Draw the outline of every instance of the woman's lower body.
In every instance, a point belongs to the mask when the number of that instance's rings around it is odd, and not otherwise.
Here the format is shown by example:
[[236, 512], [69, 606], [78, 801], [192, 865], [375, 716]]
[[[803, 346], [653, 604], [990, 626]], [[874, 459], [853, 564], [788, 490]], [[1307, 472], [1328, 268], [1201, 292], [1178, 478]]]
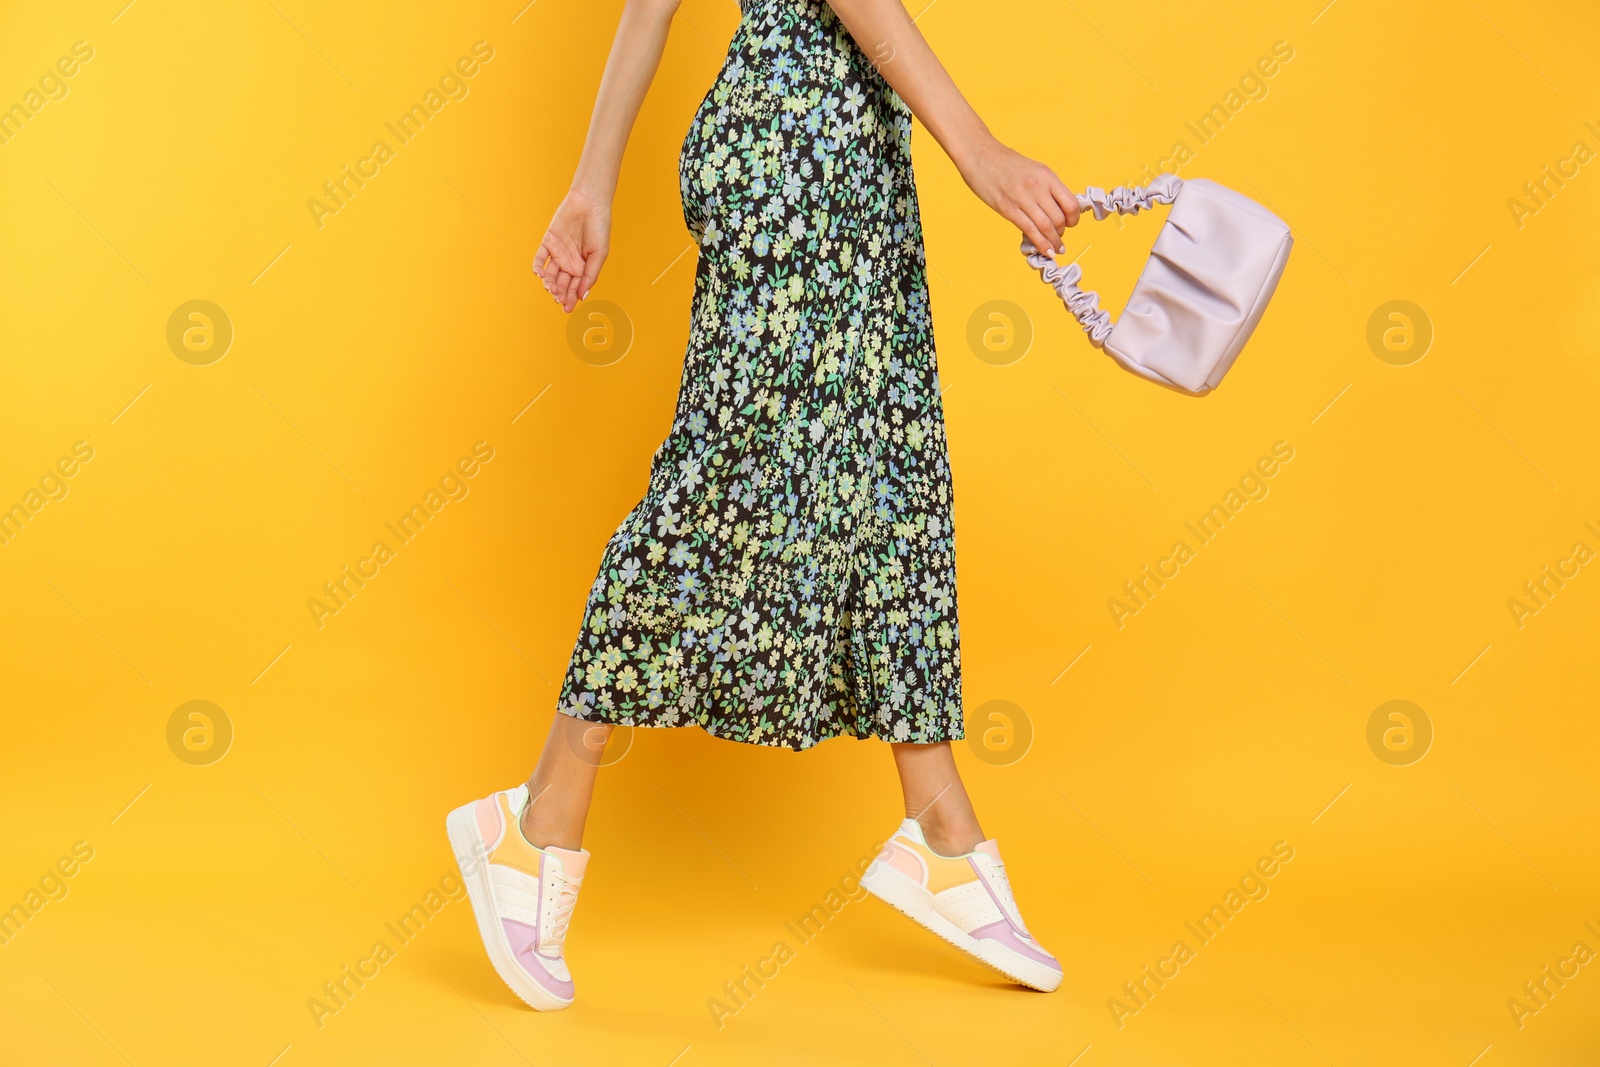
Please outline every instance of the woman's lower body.
[[689, 340], [674, 423], [652, 461], [648, 490], [605, 547], [543, 755], [529, 782], [452, 813], [451, 834], [496, 969], [530, 1005], [548, 1010], [571, 1002], [571, 985], [560, 946], [588, 857], [580, 839], [604, 743], [615, 726], [699, 726], [716, 737], [801, 750], [834, 736], [875, 737], [893, 744], [908, 815], [862, 884], [953, 943], [1029, 986], [1054, 989], [1061, 971], [1022, 926], [994, 842], [983, 839], [948, 744], [963, 737], [950, 473], [935, 361], [920, 219], [910, 156], [911, 116], [822, 0], [748, 0], [726, 64], [694, 117], [679, 160], [685, 219], [700, 248]]

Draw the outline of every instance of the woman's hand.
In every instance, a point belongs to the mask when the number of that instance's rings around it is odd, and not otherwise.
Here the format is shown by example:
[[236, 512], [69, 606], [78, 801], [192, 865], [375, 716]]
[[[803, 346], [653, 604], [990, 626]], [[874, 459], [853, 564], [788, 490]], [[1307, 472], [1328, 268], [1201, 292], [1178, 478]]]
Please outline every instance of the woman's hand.
[[609, 249], [610, 205], [576, 188], [567, 194], [558, 208], [533, 260], [533, 269], [548, 291], [565, 312], [571, 313], [581, 299], [585, 299], [598, 276]]
[[1036, 249], [1051, 253], [1063, 252], [1062, 234], [1065, 228], [1076, 225], [1079, 217], [1079, 206], [1075, 195], [1048, 166], [1029, 158], [990, 138], [976, 151], [963, 171], [963, 178], [976, 195], [999, 214], [1017, 226]]

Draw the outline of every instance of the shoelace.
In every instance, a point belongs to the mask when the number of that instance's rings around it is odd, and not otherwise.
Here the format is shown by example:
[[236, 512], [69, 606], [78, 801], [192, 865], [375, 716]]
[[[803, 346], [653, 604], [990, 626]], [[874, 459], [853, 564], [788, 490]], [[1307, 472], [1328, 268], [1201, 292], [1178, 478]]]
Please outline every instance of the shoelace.
[[554, 879], [557, 891], [557, 896], [550, 920], [550, 932], [547, 940], [551, 947], [559, 949], [563, 944], [578, 895], [579, 885], [556, 874]]
[[993, 861], [991, 867], [995, 876], [991, 883], [998, 886], [998, 890], [1007, 909], [1014, 918], [1024, 934], [1028, 933], [1026, 927], [1021, 918], [1008, 877], [1006, 876], [1004, 863], [1000, 861]]

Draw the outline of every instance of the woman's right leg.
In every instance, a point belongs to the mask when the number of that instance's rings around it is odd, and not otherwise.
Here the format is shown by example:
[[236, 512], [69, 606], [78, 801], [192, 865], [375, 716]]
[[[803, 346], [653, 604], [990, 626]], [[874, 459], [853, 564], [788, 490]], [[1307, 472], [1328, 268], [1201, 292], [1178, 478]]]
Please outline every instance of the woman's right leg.
[[521, 829], [528, 842], [539, 848], [551, 846], [579, 851], [596, 778], [606, 744], [614, 726], [586, 721], [558, 712], [555, 716], [538, 763], [528, 783], [530, 801], [521, 813]]
[[891, 747], [902, 786], [906, 817], [920, 823], [926, 844], [942, 856], [962, 856], [972, 851], [985, 837], [955, 764], [951, 742], [925, 744], [893, 743]]
[[1046, 992], [1058, 987], [1063, 976], [1059, 962], [1036, 942], [1021, 918], [996, 841], [985, 838], [957, 770], [950, 742], [920, 744], [895, 742], [892, 746], [904, 793], [907, 821], [893, 834], [861, 880], [861, 886], [953, 945], [1021, 983]]

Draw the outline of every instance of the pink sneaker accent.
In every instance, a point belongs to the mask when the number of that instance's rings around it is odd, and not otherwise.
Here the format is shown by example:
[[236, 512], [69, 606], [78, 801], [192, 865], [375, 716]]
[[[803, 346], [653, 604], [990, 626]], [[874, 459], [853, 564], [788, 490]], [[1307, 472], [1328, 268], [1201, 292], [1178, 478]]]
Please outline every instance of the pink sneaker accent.
[[573, 880], [581, 880], [590, 855], [586, 850], [575, 851], [547, 845], [542, 851], [555, 856], [562, 861], [565, 871], [566, 877]]
[[906, 848], [892, 842], [887, 844], [878, 857], [879, 862], [885, 862], [909, 878], [926, 884], [928, 874], [927, 865], [917, 854]]
[[1009, 920], [1004, 919], [975, 929], [970, 932], [974, 938], [987, 938], [995, 940], [1016, 952], [1026, 956], [1048, 967], [1059, 969], [1059, 962], [1030, 939], [1025, 940], [1019, 935]]
[[[534, 927], [509, 919], [502, 919], [502, 924], [513, 953], [524, 970], [549, 991], [552, 995], [570, 1002], [574, 995], [574, 986], [570, 979], [563, 981], [550, 972], [549, 965], [553, 960], [538, 953], [538, 940], [537, 931]], [[537, 959], [531, 958], [537, 955], [542, 958]]]
[[476, 802], [475, 811], [480, 837], [488, 849], [492, 849], [498, 845], [504, 829], [504, 822], [495, 798], [489, 797]]

